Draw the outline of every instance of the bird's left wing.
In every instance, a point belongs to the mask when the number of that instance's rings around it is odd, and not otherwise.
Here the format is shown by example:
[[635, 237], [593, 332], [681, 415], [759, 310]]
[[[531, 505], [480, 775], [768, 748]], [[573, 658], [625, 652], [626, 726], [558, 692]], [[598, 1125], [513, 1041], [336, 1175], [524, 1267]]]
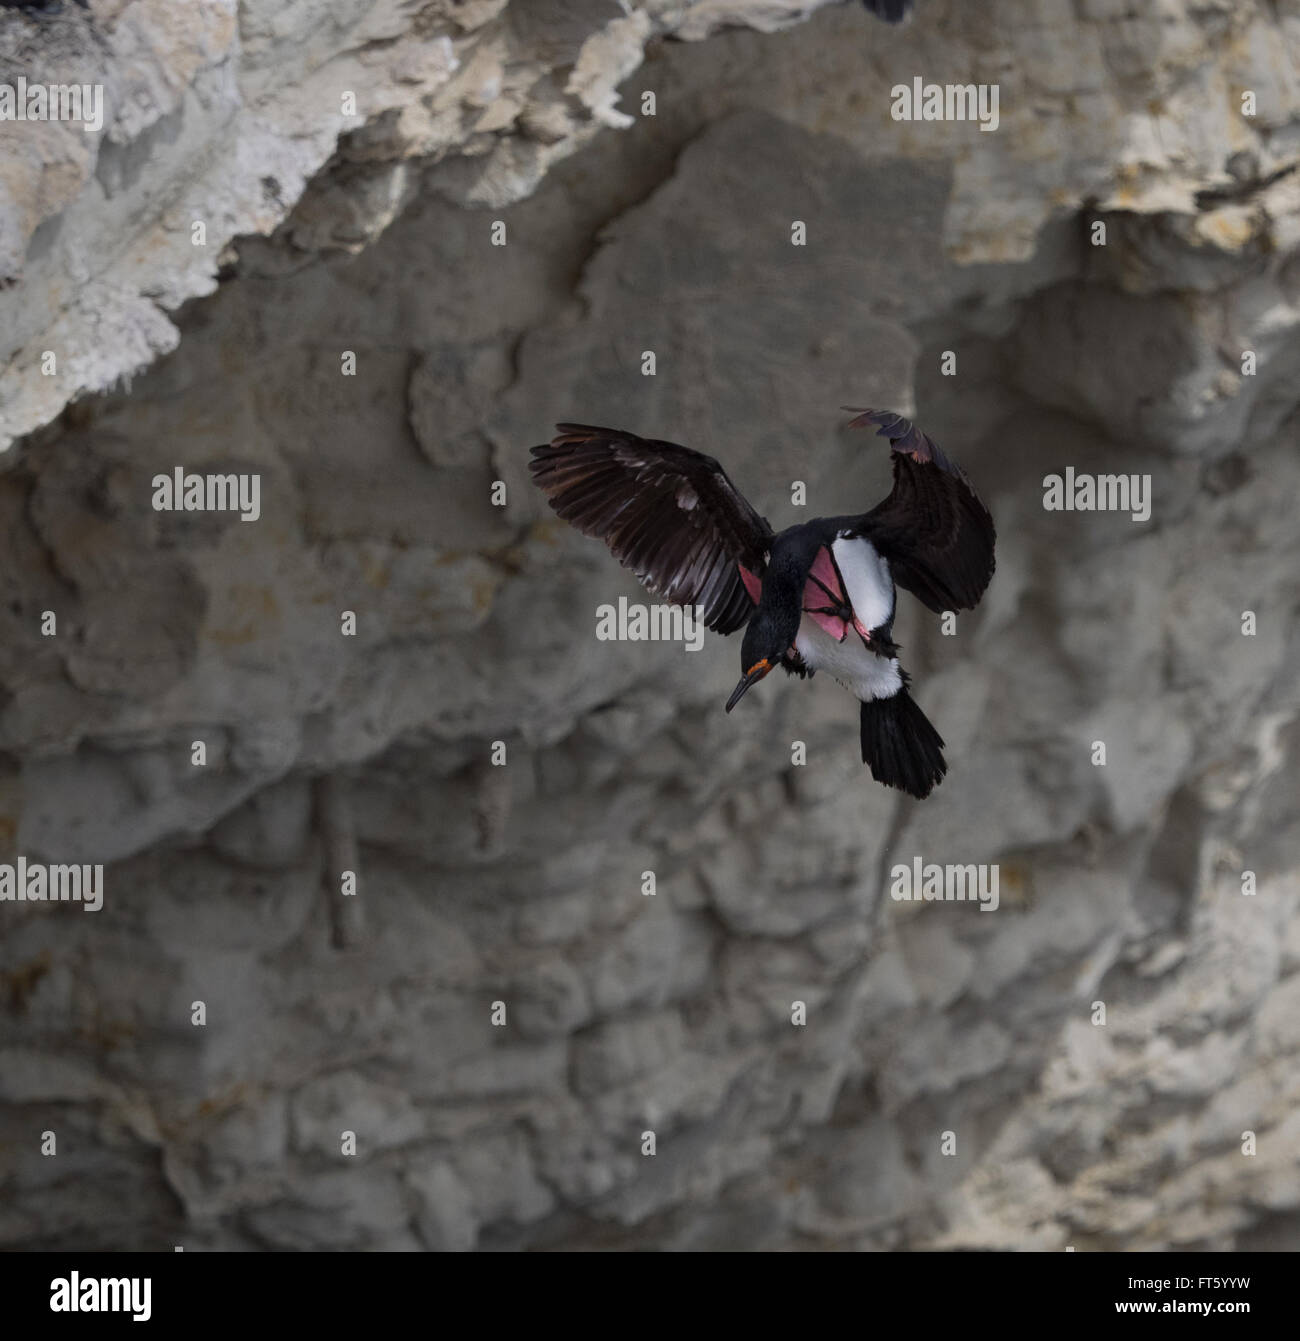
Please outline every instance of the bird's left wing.
[[674, 603], [701, 606], [705, 626], [725, 635], [745, 624], [755, 608], [740, 570], [761, 576], [774, 532], [736, 488], [716, 460], [699, 452], [666, 441], [648, 440], [614, 429], [561, 422], [551, 443], [531, 448], [531, 474], [557, 514], [585, 534], [602, 539], [620, 563], [632, 570], [648, 589]]
[[890, 411], [861, 410], [849, 427], [875, 426], [879, 435], [889, 439], [893, 457], [893, 489], [886, 499], [856, 521], [850, 534], [866, 536], [889, 563], [895, 581], [935, 612], [973, 608], [982, 595], [994, 571], [995, 530], [993, 519], [960, 466], [951, 461], [928, 436], [906, 419]]

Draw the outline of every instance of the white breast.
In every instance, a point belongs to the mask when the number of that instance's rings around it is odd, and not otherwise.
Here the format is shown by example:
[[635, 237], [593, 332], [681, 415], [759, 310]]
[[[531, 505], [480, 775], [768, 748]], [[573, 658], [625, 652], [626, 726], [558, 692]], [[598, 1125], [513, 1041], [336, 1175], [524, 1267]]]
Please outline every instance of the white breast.
[[[897, 658], [885, 659], [868, 650], [857, 633], [852, 630], [842, 643], [838, 642], [806, 614], [800, 624], [795, 642], [797, 652], [808, 667], [829, 674], [861, 700], [890, 697], [902, 686]], [[850, 580], [845, 572], [846, 585]]]
[[832, 542], [831, 548], [856, 615], [866, 628], [873, 629], [889, 622], [894, 610], [894, 587], [888, 565], [866, 538], [847, 539], [842, 536]]

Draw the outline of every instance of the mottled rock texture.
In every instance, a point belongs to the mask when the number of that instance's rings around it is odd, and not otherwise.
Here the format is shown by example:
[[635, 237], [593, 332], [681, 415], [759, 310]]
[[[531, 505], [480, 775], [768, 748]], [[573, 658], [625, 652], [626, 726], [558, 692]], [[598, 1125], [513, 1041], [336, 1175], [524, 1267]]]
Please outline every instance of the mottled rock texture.
[[[853, 6], [726, 0], [687, 3], [195, 0], [183, 24], [164, 0], [95, 0], [52, 21], [0, 18], [1, 78], [101, 78], [109, 94], [105, 131], [0, 123], [0, 418], [13, 446], [0, 473], [0, 860], [106, 863], [103, 911], [0, 902], [0, 1247], [1166, 1248], [1300, 1245], [1300, 529], [1300, 3], [921, 0], [914, 22], [891, 30]], [[873, 785], [858, 763], [856, 705], [832, 683], [767, 682], [724, 717], [739, 647], [597, 642], [596, 606], [640, 591], [597, 545], [556, 522], [526, 479], [527, 450], [560, 418], [614, 423], [711, 451], [775, 525], [866, 505], [888, 485], [881, 446], [843, 427], [843, 405], [887, 405], [911, 414], [971, 472], [999, 522], [998, 574], [983, 604], [953, 631], [904, 597], [898, 630], [918, 699], [948, 740], [951, 774], [923, 805]], [[261, 472], [261, 519], [155, 512], [150, 480], [175, 468]], [[889, 870], [913, 860], [999, 864], [1000, 908], [893, 902]], [[890, 85], [912, 79], [999, 83], [1000, 126], [891, 120]], [[1150, 474], [1152, 516], [1044, 511], [1043, 476], [1066, 470]], [[339, 854], [355, 854], [358, 896], [338, 895]]]

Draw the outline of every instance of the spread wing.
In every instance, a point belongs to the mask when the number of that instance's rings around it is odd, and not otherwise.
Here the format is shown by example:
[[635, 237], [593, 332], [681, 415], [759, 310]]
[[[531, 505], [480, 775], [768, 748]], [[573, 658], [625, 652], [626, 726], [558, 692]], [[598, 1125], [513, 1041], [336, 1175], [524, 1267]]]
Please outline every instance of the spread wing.
[[561, 423], [550, 444], [532, 447], [531, 474], [557, 514], [585, 534], [602, 539], [622, 565], [632, 570], [650, 591], [674, 603], [700, 606], [706, 627], [727, 635], [746, 623], [754, 608], [740, 571], [762, 574], [773, 533], [767, 521], [755, 511], [712, 457], [669, 442], [645, 439], [616, 429]]
[[995, 530], [993, 519], [961, 468], [945, 456], [936, 444], [909, 421], [889, 411], [861, 410], [849, 427], [876, 426], [878, 434], [889, 439], [893, 455], [893, 489], [886, 499], [856, 521], [852, 533], [867, 537], [890, 564], [894, 580], [935, 612], [974, 608], [994, 573]]

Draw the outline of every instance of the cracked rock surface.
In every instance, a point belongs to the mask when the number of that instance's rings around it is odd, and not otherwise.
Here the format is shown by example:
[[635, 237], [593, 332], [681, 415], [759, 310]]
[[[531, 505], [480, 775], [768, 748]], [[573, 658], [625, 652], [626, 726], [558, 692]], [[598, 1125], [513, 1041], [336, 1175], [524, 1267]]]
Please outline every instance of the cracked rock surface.
[[[196, 0], [184, 25], [161, 0], [99, 0], [50, 21], [0, 17], [0, 72], [105, 83], [105, 128], [0, 122], [0, 424], [16, 445], [0, 460], [0, 860], [105, 863], [103, 910], [0, 903], [0, 1246], [115, 1248], [1039, 1248], [1300, 1247], [1300, 632], [1300, 70], [1300, 4], [929, 1], [898, 31], [852, 7], [732, 0], [679, 4]], [[527, 479], [527, 451], [559, 418], [613, 423], [710, 451], [775, 526], [866, 504], [888, 487], [886, 454], [843, 424], [845, 403], [912, 414], [973, 476], [999, 523], [998, 573], [983, 603], [951, 631], [905, 596], [896, 631], [921, 704], [947, 740], [950, 775], [924, 805], [871, 784], [858, 761], [856, 706], [830, 681], [767, 683], [724, 717], [739, 647], [596, 641], [596, 607], [642, 594], [600, 547], [557, 522]], [[150, 480], [175, 468], [259, 473], [260, 519], [153, 510]], [[891, 120], [888, 88], [912, 78], [1000, 84], [1000, 126]], [[895, 902], [890, 871], [914, 859], [999, 865], [1000, 907]], [[1066, 471], [1150, 475], [1151, 517], [1044, 510], [1043, 476]], [[337, 894], [338, 853], [356, 853], [359, 913]]]

